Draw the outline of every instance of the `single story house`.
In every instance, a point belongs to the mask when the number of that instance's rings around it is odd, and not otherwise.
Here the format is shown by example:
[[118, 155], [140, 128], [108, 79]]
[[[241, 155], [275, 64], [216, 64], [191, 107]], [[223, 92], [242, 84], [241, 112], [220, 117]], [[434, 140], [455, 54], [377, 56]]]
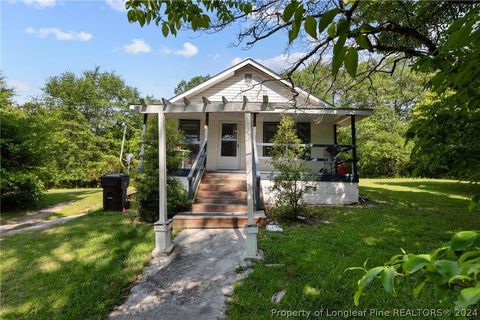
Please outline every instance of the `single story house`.
[[[165, 119], [175, 119], [181, 129], [185, 132], [190, 152], [185, 159], [183, 173], [178, 176], [188, 191], [193, 203], [191, 212], [176, 215], [173, 220], [178, 227], [247, 227], [247, 256], [252, 257], [256, 254], [256, 222], [263, 217], [263, 206], [275, 200], [269, 188], [272, 184], [271, 178], [273, 169], [269, 162], [272, 139], [282, 116], [289, 115], [296, 119], [298, 136], [309, 149], [309, 155], [305, 160], [312, 174], [306, 186], [304, 201], [311, 204], [345, 204], [358, 202], [358, 180], [356, 146], [355, 138], [356, 134], [355, 123], [373, 113], [371, 109], [337, 108], [299, 88], [295, 87], [276, 73], [252, 59], [247, 59], [196, 86], [169, 99], [163, 99], [161, 104], [137, 104], [130, 107], [143, 114], [159, 114], [160, 219], [155, 226], [157, 233], [157, 253], [170, 250], [170, 240], [165, 237], [173, 222], [166, 217], [165, 144]], [[351, 143], [341, 146], [337, 141], [337, 128], [343, 126], [351, 126]]]

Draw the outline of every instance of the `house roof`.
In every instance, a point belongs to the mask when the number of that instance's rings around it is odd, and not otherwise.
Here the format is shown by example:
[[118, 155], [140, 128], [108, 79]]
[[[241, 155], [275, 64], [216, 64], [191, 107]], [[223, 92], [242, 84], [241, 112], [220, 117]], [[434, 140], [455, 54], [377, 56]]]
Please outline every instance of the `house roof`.
[[[169, 99], [172, 104], [180, 101], [184, 98], [194, 96], [231, 77], [234, 76], [236, 71], [242, 68], [249, 66], [263, 73], [282, 84], [292, 91], [292, 87], [290, 83], [281, 77], [279, 74], [250, 58], [247, 58], [241, 62], [219, 73], [205, 81], [190, 89]], [[332, 105], [296, 86], [293, 90], [305, 98], [305, 100], [312, 103], [312, 104], [326, 108], [333, 108]]]

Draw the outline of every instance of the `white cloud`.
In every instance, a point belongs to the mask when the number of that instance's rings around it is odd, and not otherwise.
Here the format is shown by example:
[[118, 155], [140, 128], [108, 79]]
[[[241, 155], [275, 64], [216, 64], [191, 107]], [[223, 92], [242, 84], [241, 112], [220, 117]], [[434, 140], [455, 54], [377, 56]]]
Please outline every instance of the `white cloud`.
[[186, 57], [191, 57], [197, 54], [199, 50], [198, 49], [196, 46], [189, 42], [185, 42], [182, 49], [174, 51], [173, 53], [176, 55], [178, 55]]
[[25, 29], [25, 33], [36, 35], [41, 38], [45, 38], [49, 35], [53, 35], [57, 40], [64, 41], [90, 41], [94, 36], [90, 33], [85, 32], [63, 31], [57, 28], [41, 28], [37, 29], [30, 27]]
[[131, 44], [125, 45], [121, 49], [127, 53], [134, 54], [140, 54], [147, 53], [151, 52], [151, 49], [148, 43], [141, 39], [133, 39]]
[[56, 5], [56, 0], [23, 0], [23, 2], [27, 5], [42, 9], [42, 8], [53, 7]]
[[8, 86], [13, 88], [16, 93], [23, 93], [28, 92], [31, 90], [30, 86], [26, 83], [19, 80], [15, 80], [13, 79], [11, 80], [7, 80], [7, 82]]
[[125, 6], [126, 0], [106, 0], [106, 2], [113, 10], [121, 12], [125, 12], [126, 10]]
[[179, 55], [185, 57], [191, 57], [195, 55], [199, 52], [198, 48], [196, 46], [189, 42], [185, 42], [182, 47], [182, 49], [175, 50], [168, 47], [163, 47], [160, 49], [160, 53], [167, 55], [173, 54], [175, 55]]

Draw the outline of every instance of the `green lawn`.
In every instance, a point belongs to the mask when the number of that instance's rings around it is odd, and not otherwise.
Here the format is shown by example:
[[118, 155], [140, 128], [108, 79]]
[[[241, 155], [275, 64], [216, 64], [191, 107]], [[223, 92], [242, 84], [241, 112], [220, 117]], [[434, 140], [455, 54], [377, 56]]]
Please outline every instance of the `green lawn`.
[[[323, 215], [323, 223], [284, 226], [284, 233], [259, 232], [259, 246], [265, 253], [264, 263], [254, 265], [254, 270], [247, 279], [237, 285], [228, 312], [230, 319], [269, 319], [273, 310], [302, 310], [314, 312], [322, 309], [330, 311], [330, 316], [334, 311], [373, 309], [380, 311], [399, 309], [449, 308], [449, 304], [439, 305], [432, 288], [425, 288], [418, 299], [413, 298], [411, 292], [415, 285], [405, 281], [397, 287], [397, 297], [385, 294], [379, 281], [366, 288], [360, 307], [356, 308], [353, 303], [353, 295], [356, 289], [356, 283], [362, 274], [358, 271], [344, 272], [347, 267], [361, 266], [367, 258], [369, 267], [385, 263], [392, 255], [400, 253], [400, 248], [417, 253], [428, 251], [449, 240], [452, 234], [463, 229], [480, 229], [480, 210], [470, 213], [466, 210], [472, 193], [480, 193], [480, 186], [446, 180], [406, 179], [365, 179], [361, 181], [360, 193], [378, 204], [373, 207], [341, 207], [319, 208], [319, 214]], [[286, 290], [286, 295], [279, 304], [271, 304], [271, 296], [281, 290]], [[387, 317], [377, 314], [372, 316], [367, 314], [368, 319], [382, 319]], [[409, 317], [391, 316], [387, 319], [405, 319]], [[265, 264], [279, 264], [270, 268]]]
[[6, 224], [14, 222], [15, 218], [26, 217], [36, 212], [37, 210], [51, 206], [64, 202], [71, 202], [63, 207], [61, 211], [53, 214], [44, 219], [47, 220], [56, 219], [61, 217], [73, 215], [88, 211], [94, 211], [98, 209], [102, 206], [102, 189], [98, 188], [87, 188], [85, 189], [52, 189], [47, 192], [44, 198], [37, 203], [34, 210], [28, 210], [9, 212], [2, 212], [1, 217], [1, 224]]
[[1, 307], [0, 319], [103, 319], [114, 306], [118, 304], [126, 289], [149, 261], [154, 242], [152, 229], [150, 225], [135, 222], [133, 213], [106, 213], [97, 211], [68, 223], [42, 231], [37, 231], [5, 237], [0, 242]]

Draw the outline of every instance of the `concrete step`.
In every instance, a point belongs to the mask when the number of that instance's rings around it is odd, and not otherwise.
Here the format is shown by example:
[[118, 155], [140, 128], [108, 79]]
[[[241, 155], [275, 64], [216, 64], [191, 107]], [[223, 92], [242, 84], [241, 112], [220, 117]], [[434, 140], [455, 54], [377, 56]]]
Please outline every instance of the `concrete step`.
[[191, 212], [243, 212], [247, 213], [248, 209], [247, 205], [233, 204], [229, 204], [207, 203], [193, 203], [192, 206]]
[[247, 203], [246, 199], [230, 198], [225, 198], [205, 197], [197, 197], [195, 201], [195, 203], [209, 203], [228, 204], [242, 204], [246, 205]]
[[207, 184], [201, 183], [199, 187], [199, 190], [204, 191], [208, 191], [206, 190], [213, 191], [246, 191], [247, 187], [246, 183], [223, 184]]
[[[179, 213], [173, 217], [173, 226], [175, 230], [179, 230], [185, 228], [203, 229], [212, 228], [242, 228], [246, 226], [248, 222], [248, 217], [246, 213], [219, 212], [213, 213], [209, 212], [201, 213], [194, 213], [196, 214], [185, 212], [187, 213]], [[265, 215], [263, 211], [257, 211], [254, 215], [254, 223], [261, 224], [265, 223], [266, 219]]]
[[199, 190], [197, 193], [197, 198], [228, 198], [243, 199], [247, 200], [247, 192], [245, 191], [225, 191], [205, 190]]

